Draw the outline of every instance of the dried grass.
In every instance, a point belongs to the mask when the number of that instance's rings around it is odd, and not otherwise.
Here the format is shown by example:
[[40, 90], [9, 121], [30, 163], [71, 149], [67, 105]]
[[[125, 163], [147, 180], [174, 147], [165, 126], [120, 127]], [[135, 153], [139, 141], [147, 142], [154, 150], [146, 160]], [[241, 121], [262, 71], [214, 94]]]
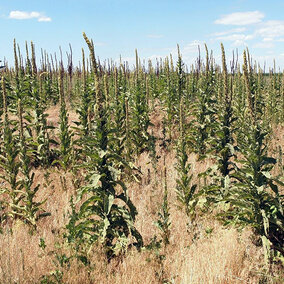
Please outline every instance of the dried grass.
[[[141, 170], [143, 178], [141, 184], [129, 183], [130, 194], [139, 212], [136, 224], [142, 235], [147, 245], [152, 237], [160, 234], [153, 222], [157, 219], [157, 213], [161, 205], [163, 192], [162, 179], [162, 169], [165, 161], [168, 175], [169, 201], [172, 226], [171, 229], [170, 244], [159, 253], [165, 256], [164, 261], [152, 251], [144, 250], [140, 253], [133, 249], [127, 252], [125, 256], [107, 263], [101, 248], [97, 247], [93, 250], [91, 260], [91, 269], [72, 259], [71, 268], [58, 266], [55, 255], [59, 252], [69, 254], [68, 249], [63, 247], [59, 248], [58, 244], [63, 244], [62, 233], [68, 219], [69, 202], [74, 191], [71, 174], [60, 172], [56, 168], [49, 170], [47, 175], [43, 169], [37, 169], [35, 182], [41, 184], [41, 189], [38, 196], [39, 200], [47, 199], [44, 206], [46, 211], [50, 212], [52, 216], [41, 219], [38, 224], [38, 229], [36, 233], [30, 234], [29, 229], [18, 220], [11, 229], [6, 228], [0, 236], [0, 283], [39, 283], [44, 275], [49, 275], [57, 269], [63, 271], [63, 283], [161, 283], [165, 279], [171, 283], [259, 283], [264, 266], [262, 249], [252, 243], [249, 230], [238, 232], [234, 229], [227, 229], [223, 227], [211, 216], [199, 216], [195, 226], [189, 226], [184, 213], [177, 208], [174, 188], [176, 179], [175, 162], [175, 155], [173, 149], [169, 152], [157, 146], [158, 155], [162, 157], [158, 160], [157, 175], [151, 164], [149, 154], [143, 153], [137, 162]], [[197, 162], [195, 155], [191, 155], [190, 160], [194, 172], [200, 172], [205, 170], [211, 162]], [[158, 112], [152, 119], [154, 131], [160, 134], [162, 116]], [[50, 116], [49, 121], [56, 125], [58, 111], [56, 107], [48, 111]], [[65, 191], [60, 178], [64, 174], [67, 183]], [[39, 245], [41, 237], [45, 242], [46, 248], [42, 249]], [[77, 117], [73, 112], [70, 116], [74, 121]], [[283, 130], [280, 139], [283, 143]]]

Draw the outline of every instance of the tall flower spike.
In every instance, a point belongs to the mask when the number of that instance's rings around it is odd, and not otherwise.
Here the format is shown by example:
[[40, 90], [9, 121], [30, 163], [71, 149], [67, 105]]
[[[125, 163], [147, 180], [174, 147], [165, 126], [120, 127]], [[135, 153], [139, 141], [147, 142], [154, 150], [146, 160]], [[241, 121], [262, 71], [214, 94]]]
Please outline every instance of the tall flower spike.
[[180, 137], [183, 138], [184, 132], [184, 115], [183, 111], [184, 105], [184, 99], [185, 98], [181, 97], [180, 104], [180, 114], [179, 112], [180, 120]]
[[60, 102], [60, 106], [64, 106], [62, 105], [65, 104], [64, 91], [63, 80], [63, 76], [62, 72], [60, 72], [60, 76], [58, 76], [58, 82], [59, 90]]
[[3, 103], [3, 108], [4, 116], [4, 120], [6, 123], [8, 118], [7, 103], [7, 98], [6, 89], [5, 78], [6, 77], [2, 76], [2, 87]]
[[99, 111], [101, 111], [103, 106], [103, 100], [101, 91], [100, 80], [98, 76], [95, 76], [95, 85], [96, 101], [96, 109]]
[[137, 49], [135, 49], [136, 63], [136, 84], [138, 82], [139, 70], [139, 60], [138, 53]]
[[31, 42], [31, 51], [32, 55], [31, 53], [32, 57], [32, 72], [34, 76], [37, 74], [37, 68], [36, 63], [35, 50], [33, 42]]
[[248, 69], [248, 65], [247, 60], [246, 51], [244, 51], [243, 56], [244, 63], [243, 66], [244, 79], [245, 81], [247, 94], [248, 104], [250, 113], [253, 120], [253, 121], [255, 120], [254, 109], [250, 87], [249, 76]]
[[129, 130], [129, 110], [128, 99], [129, 98], [125, 97], [125, 127], [126, 135], [128, 138]]
[[178, 56], [179, 59], [181, 56], [179, 44], [177, 44]]
[[27, 73], [30, 73], [31, 71], [31, 66], [29, 57], [29, 53], [27, 41], [25, 42], [26, 54], [26, 67]]
[[222, 59], [223, 78], [223, 90], [226, 102], [228, 102], [229, 98], [228, 93], [228, 80], [227, 69], [225, 53], [224, 47], [222, 43], [221, 42]]
[[206, 62], [205, 71], [206, 77], [208, 77], [209, 71], [209, 57], [208, 48], [206, 44], [205, 43], [206, 58]]
[[85, 55], [83, 47], [82, 50], [82, 70], [83, 84], [84, 92], [86, 92], [86, 74], [85, 59]]
[[108, 105], [109, 101], [109, 92], [108, 79], [108, 75], [106, 74], [104, 74], [104, 94], [106, 105]]
[[14, 54], [15, 68], [15, 72], [16, 78], [18, 78], [19, 70], [19, 64], [18, 60], [17, 51], [16, 41], [14, 38]]
[[97, 75], [98, 73], [96, 60], [95, 56], [94, 45], [88, 38], [85, 33], [86, 32], [83, 32], [83, 36], [87, 44], [90, 51], [90, 56], [93, 69], [95, 74]]
[[118, 100], [118, 71], [116, 66], [114, 69], [114, 94], [116, 102], [117, 104]]

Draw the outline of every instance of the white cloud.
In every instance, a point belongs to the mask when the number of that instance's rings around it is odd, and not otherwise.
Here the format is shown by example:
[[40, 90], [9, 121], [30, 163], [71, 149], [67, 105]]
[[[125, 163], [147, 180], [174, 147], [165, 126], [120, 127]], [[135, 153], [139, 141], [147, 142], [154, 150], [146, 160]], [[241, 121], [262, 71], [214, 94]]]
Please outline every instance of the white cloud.
[[266, 49], [272, 48], [274, 47], [274, 43], [272, 42], [260, 42], [253, 45], [254, 48], [268, 48]]
[[217, 40], [224, 41], [230, 41], [234, 42], [231, 44], [236, 47], [241, 46], [247, 45], [246, 42], [246, 41], [251, 40], [254, 38], [254, 35], [236, 34], [231, 34], [229, 35], [221, 36], [216, 38]]
[[274, 21], [269, 21], [262, 23], [262, 25], [256, 30], [256, 34], [260, 35], [261, 37], [272, 38], [279, 37], [284, 35], [284, 21], [280, 21], [272, 20]]
[[36, 19], [40, 22], [49, 22], [52, 20], [51, 18], [46, 16], [42, 13], [34, 11], [30, 12], [22, 11], [15, 10], [10, 12], [9, 17], [11, 19], [23, 20], [30, 19]]
[[[234, 13], [226, 15], [215, 21], [216, 24], [231, 25], [243, 25], [256, 24], [251, 27], [241, 27], [225, 31], [212, 34], [214, 38], [213, 40], [224, 41], [231, 41], [233, 46], [246, 46], [248, 41], [255, 39], [257, 39], [257, 41], [253, 43], [252, 47], [257, 48], [267, 49], [271, 49], [276, 46], [277, 42], [284, 42], [284, 21], [278, 20], [263, 21], [264, 14], [258, 11], [252, 11], [254, 12]], [[251, 34], [244, 34], [243, 32], [249, 29]]]
[[41, 22], [50, 22], [52, 19], [50, 17], [42, 16], [38, 18], [38, 21]]
[[248, 12], [239, 12], [233, 13], [226, 15], [222, 16], [219, 20], [218, 18], [214, 23], [216, 24], [229, 25], [249, 25], [251, 24], [260, 23], [264, 17], [264, 14], [258, 11], [252, 11]]
[[240, 33], [246, 31], [246, 28], [244, 27], [240, 28], [237, 28], [221, 32], [217, 32], [212, 34], [212, 36], [222, 36], [227, 35], [233, 33]]
[[32, 12], [16, 11], [11, 11], [9, 15], [9, 18], [14, 19], [22, 20], [24, 19], [28, 19], [37, 18], [41, 15], [37, 12]]
[[232, 35], [220, 36], [222, 37], [217, 37], [218, 40], [230, 41], [241, 40], [245, 41], [246, 40], [250, 40], [254, 38], [254, 36], [253, 35], [237, 34], [230, 34]]

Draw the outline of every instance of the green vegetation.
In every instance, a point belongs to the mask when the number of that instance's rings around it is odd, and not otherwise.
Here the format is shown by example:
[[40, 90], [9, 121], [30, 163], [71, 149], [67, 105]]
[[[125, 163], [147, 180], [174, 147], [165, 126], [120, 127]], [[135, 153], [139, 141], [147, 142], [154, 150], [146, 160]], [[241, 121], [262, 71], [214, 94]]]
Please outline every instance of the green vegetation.
[[[9, 227], [12, 231], [15, 220], [22, 220], [32, 232], [36, 232], [39, 219], [51, 215], [44, 210], [46, 199], [40, 201], [37, 196], [46, 186], [35, 181], [35, 171], [39, 169], [48, 177], [51, 171], [61, 171], [61, 184], [65, 191], [69, 191], [68, 180], [72, 177], [77, 191], [70, 193], [71, 210], [66, 223], [63, 227], [64, 243], [69, 252], [68, 257], [61, 254], [61, 266], [70, 265], [73, 258], [78, 259], [91, 268], [91, 255], [93, 250], [101, 245], [108, 262], [122, 257], [133, 248], [159, 251], [163, 242], [165, 252], [171, 241], [171, 229], [175, 221], [171, 217], [171, 210], [176, 206], [187, 219], [188, 231], [194, 230], [197, 217], [210, 212], [225, 225], [252, 229], [257, 243], [261, 243], [268, 265], [267, 272], [269, 276], [271, 264], [282, 261], [284, 256], [283, 168], [282, 145], [272, 146], [272, 129], [284, 125], [284, 74], [275, 73], [275, 67], [266, 75], [258, 65], [253, 66], [248, 50], [244, 51], [242, 69], [238, 62], [231, 62], [231, 69], [227, 65], [224, 47], [221, 43], [222, 66], [215, 65], [213, 57], [209, 58], [207, 46], [205, 62], [198, 58], [196, 64], [187, 70], [178, 46], [176, 67], [171, 56], [159, 61], [156, 68], [150, 60], [147, 66], [142, 64], [136, 50], [136, 66], [132, 70], [126, 62], [103, 64], [96, 58], [93, 41], [83, 34], [91, 56], [87, 59], [82, 50], [82, 66], [73, 70], [72, 53], [68, 56], [68, 68], [64, 69], [63, 62], [43, 55], [40, 66], [36, 66], [35, 47], [31, 44], [31, 59], [27, 44], [25, 65], [15, 41], [14, 46], [15, 63], [13, 68], [8, 68], [1, 73], [0, 131], [0, 233]], [[150, 244], [145, 243], [135, 221], [139, 213], [129, 193], [130, 183], [139, 184], [143, 178], [135, 164], [144, 153], [150, 156], [153, 170], [152, 177], [156, 181], [160, 178], [164, 189], [156, 225], [160, 231], [161, 241], [154, 235]], [[166, 162], [159, 178], [158, 164], [160, 157], [155, 149], [161, 139], [164, 151], [175, 151], [175, 188], [169, 188]], [[156, 107], [163, 116], [163, 139], [157, 134], [151, 120], [151, 116]], [[59, 104], [58, 125], [49, 124], [48, 110]], [[202, 173], [196, 171], [190, 160], [193, 155], [198, 163], [210, 161]], [[70, 111], [78, 113], [75, 121], [68, 116]], [[171, 205], [169, 196], [173, 194], [177, 202]], [[54, 283], [48, 275], [42, 283]], [[163, 281], [168, 281], [163, 273]]]

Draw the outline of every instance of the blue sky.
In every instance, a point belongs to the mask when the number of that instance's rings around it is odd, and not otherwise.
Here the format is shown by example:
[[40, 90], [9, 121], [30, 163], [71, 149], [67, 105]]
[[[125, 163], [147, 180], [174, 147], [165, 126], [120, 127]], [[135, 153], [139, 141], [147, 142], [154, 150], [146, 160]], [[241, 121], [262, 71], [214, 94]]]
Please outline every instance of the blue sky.
[[0, 0], [0, 59], [7, 58], [12, 66], [13, 60], [13, 39], [15, 38], [21, 47], [24, 47], [25, 41], [34, 41], [38, 54], [43, 47], [48, 53], [58, 52], [61, 45], [64, 57], [70, 43], [72, 45], [75, 65], [81, 59], [81, 47], [87, 49], [82, 36], [83, 31], [94, 40], [96, 53], [101, 59], [112, 58], [117, 61], [120, 55], [132, 64], [134, 60], [134, 52], [137, 47], [140, 56], [146, 59], [166, 56], [170, 53], [176, 54], [176, 44], [179, 42], [184, 60], [188, 65], [192, 63], [198, 55], [197, 46], [200, 45], [203, 53], [203, 42], [207, 43], [209, 49], [212, 49], [217, 61], [220, 59], [220, 41], [224, 44], [229, 59], [234, 49], [238, 49], [240, 54], [247, 45], [254, 59], [271, 67], [274, 57], [279, 67], [284, 68], [284, 0], [265, 1], [245, 0], [201, 0], [197, 1], [187, 0], [116, 0], [44, 0], [12, 0], [6, 1]]

